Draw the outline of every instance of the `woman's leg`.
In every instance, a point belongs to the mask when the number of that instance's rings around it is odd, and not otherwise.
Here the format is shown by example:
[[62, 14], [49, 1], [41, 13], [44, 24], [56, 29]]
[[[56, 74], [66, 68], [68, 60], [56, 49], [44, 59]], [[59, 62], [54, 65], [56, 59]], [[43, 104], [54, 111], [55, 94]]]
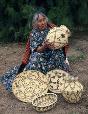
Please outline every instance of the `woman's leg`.
[[6, 73], [1, 76], [0, 77], [0, 83], [1, 83], [5, 86], [6, 90], [9, 90], [7, 91], [12, 92], [12, 83], [17, 74], [19, 67], [20, 66], [14, 66], [16, 67], [12, 68], [6, 72]]
[[45, 63], [47, 63], [45, 59], [45, 57], [44, 59], [41, 53], [37, 53], [37, 52], [33, 54], [30, 59], [28, 64], [26, 65], [24, 69], [25, 71], [28, 70], [36, 70], [41, 72], [45, 74], [47, 71], [47, 64]]
[[54, 60], [54, 62], [55, 68], [65, 70], [63, 71], [69, 72], [69, 65], [65, 62], [66, 60], [64, 59], [66, 59], [64, 54], [62, 50], [58, 50], [54, 52], [52, 56], [52, 60]]

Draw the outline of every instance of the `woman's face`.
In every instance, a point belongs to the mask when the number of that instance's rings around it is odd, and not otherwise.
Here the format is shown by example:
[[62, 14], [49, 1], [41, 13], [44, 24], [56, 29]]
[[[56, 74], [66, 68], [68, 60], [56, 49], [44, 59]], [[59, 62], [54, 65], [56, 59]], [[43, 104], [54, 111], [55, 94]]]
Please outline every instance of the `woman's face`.
[[46, 28], [47, 26], [46, 18], [43, 16], [39, 14], [37, 25], [40, 30], [42, 30]]

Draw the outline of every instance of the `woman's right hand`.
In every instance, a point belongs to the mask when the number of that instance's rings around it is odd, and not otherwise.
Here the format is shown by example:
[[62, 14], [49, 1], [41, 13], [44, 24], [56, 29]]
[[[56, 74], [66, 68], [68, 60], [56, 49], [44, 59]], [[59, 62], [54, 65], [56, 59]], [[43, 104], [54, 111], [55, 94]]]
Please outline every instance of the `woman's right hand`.
[[45, 50], [48, 46], [48, 41], [47, 40], [43, 42], [42, 45], [44, 48]]
[[42, 44], [41, 46], [37, 47], [37, 50], [36, 51], [40, 53], [47, 49], [47, 48], [52, 49], [54, 48], [54, 43], [49, 43], [48, 40], [45, 40]]
[[36, 51], [40, 53], [44, 51], [47, 47], [47, 45], [44, 41], [42, 44], [43, 45], [38, 46], [36, 50]]
[[49, 43], [47, 39], [45, 42], [46, 47], [50, 49], [54, 49], [54, 43], [53, 42], [51, 43]]

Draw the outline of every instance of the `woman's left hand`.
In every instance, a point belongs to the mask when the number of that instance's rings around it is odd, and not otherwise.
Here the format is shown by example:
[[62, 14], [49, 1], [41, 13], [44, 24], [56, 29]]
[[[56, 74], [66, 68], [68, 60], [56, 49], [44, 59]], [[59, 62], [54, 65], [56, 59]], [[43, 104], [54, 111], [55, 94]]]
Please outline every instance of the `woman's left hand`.
[[69, 62], [67, 56], [65, 62], [65, 63], [69, 65]]

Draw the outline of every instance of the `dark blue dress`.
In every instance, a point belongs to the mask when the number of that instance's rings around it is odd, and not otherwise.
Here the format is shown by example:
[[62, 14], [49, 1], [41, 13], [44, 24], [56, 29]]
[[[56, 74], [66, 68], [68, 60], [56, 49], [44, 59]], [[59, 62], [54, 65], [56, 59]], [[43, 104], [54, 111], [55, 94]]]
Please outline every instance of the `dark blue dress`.
[[[43, 31], [41, 31], [37, 29], [33, 29], [31, 35], [30, 44], [31, 52], [31, 56], [30, 56], [28, 64], [25, 66], [24, 70], [36, 70], [40, 71], [45, 74], [49, 71], [58, 68], [56, 69], [61, 69], [66, 71], [68, 68], [66, 67], [69, 67], [65, 64], [64, 60], [65, 62], [65, 57], [64, 52], [62, 48], [61, 49], [51, 50], [53, 49], [48, 49], [48, 48], [44, 51], [41, 53], [35, 51], [36, 48], [43, 43], [43, 42], [46, 38], [47, 34], [49, 30], [49, 28], [44, 29]], [[3, 83], [5, 85], [6, 89], [7, 90], [11, 91], [12, 87], [12, 83], [14, 79], [16, 76], [17, 72], [19, 68], [19, 66], [16, 66], [10, 70], [3, 75], [0, 79], [1, 83]]]

